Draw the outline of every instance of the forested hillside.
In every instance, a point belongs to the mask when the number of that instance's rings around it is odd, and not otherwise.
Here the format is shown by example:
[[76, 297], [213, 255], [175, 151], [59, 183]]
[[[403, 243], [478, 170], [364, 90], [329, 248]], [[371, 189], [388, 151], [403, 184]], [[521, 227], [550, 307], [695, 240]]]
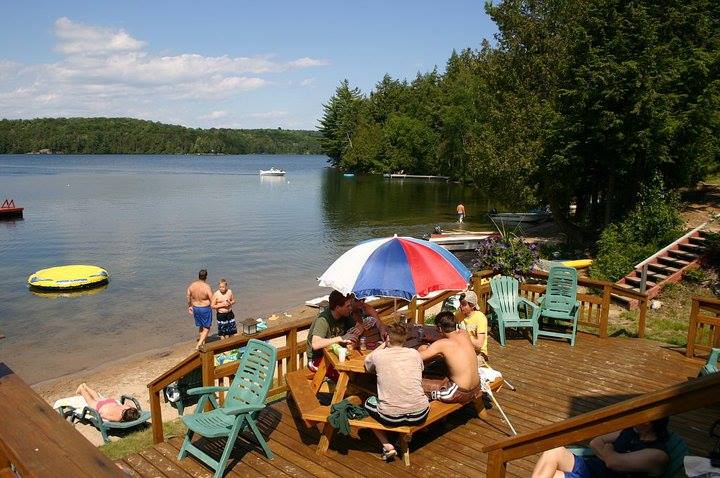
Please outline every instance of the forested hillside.
[[[450, 54], [444, 72], [429, 71], [409, 81], [384, 76], [367, 95], [344, 80], [327, 103], [321, 125], [323, 150], [335, 164], [349, 171], [404, 172], [447, 175], [473, 183], [487, 194], [504, 196], [529, 205], [551, 205], [555, 218], [569, 233], [592, 232], [625, 215], [639, 200], [641, 187], [660, 179], [668, 190], [692, 184], [717, 166], [720, 141], [720, 4], [717, 0], [532, 0], [504, 0], [486, 3], [486, 10], [499, 28], [494, 42]], [[569, 204], [577, 204], [577, 215], [568, 219]]]
[[27, 153], [48, 150], [59, 153], [74, 154], [174, 154], [207, 153], [244, 154], [258, 153], [279, 154], [320, 154], [319, 133], [311, 131], [303, 131], [272, 129], [246, 130], [226, 129], [198, 129], [128, 118], [48, 118], [28, 120], [0, 120], [0, 153]]

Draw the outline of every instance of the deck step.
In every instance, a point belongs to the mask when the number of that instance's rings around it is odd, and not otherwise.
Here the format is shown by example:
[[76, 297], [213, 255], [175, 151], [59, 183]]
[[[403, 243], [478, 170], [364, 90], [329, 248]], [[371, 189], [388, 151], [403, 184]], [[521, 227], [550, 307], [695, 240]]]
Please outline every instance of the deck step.
[[687, 261], [688, 263], [698, 259], [699, 256], [696, 254], [679, 250], [670, 250], [668, 252], [669, 256]]
[[662, 256], [664, 257], [658, 257], [658, 261], [663, 264], [667, 264], [673, 267], [680, 269], [685, 267], [690, 264], [690, 262], [678, 258], [670, 257]]
[[702, 246], [706, 246], [706, 238], [702, 236], [697, 236], [693, 237], [690, 237], [689, 240], [690, 243]]
[[648, 267], [649, 271], [657, 271], [662, 274], [666, 274], [669, 275], [679, 271], [679, 268], [672, 267], [668, 265], [658, 263], [656, 264], [649, 264]]
[[647, 274], [647, 278], [653, 282], [657, 284], [668, 278], [668, 275], [663, 274], [659, 273], [653, 272], [649, 270]]
[[[639, 288], [641, 281], [641, 277], [625, 277], [626, 283]], [[656, 283], [649, 280], [646, 280], [646, 290], [650, 289], [656, 285]]]
[[706, 247], [703, 245], [689, 243], [687, 244], [679, 244], [679, 246], [680, 250], [685, 251], [699, 255], [703, 255], [706, 251]]

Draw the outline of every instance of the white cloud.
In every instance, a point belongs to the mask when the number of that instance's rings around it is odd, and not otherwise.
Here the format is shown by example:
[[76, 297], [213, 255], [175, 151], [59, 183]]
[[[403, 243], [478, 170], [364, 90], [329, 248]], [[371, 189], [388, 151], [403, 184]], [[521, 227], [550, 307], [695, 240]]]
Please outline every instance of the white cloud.
[[[167, 55], [155, 55], [146, 43], [122, 29], [88, 25], [61, 16], [54, 23], [55, 49], [63, 56], [53, 63], [26, 65], [0, 59], [0, 117], [15, 118], [58, 116], [131, 116], [162, 120], [167, 118], [176, 123], [183, 117], [188, 124], [199, 118], [210, 121], [223, 117], [221, 108], [211, 102], [235, 100], [256, 90], [283, 84], [282, 80], [269, 82], [266, 76], [328, 65], [328, 60], [303, 57], [283, 62], [273, 55], [237, 56], [206, 56], [190, 52]], [[275, 110], [261, 114], [246, 113], [243, 117], [267, 120], [289, 118], [290, 114], [285, 111]], [[309, 78], [301, 83], [307, 87], [314, 81]]]
[[200, 116], [200, 119], [217, 119], [225, 117], [228, 115], [228, 111], [218, 110], [217, 111], [213, 111], [205, 115]]
[[314, 84], [316, 79], [314, 78], [305, 78], [307, 79], [303, 79], [300, 84], [305, 87], [313, 86]]
[[115, 31], [109, 28], [89, 26], [74, 22], [66, 17], [61, 17], [55, 21], [55, 35], [59, 41], [57, 50], [66, 54], [94, 54], [110, 52], [133, 51], [141, 50], [146, 43], [135, 39], [121, 29]]

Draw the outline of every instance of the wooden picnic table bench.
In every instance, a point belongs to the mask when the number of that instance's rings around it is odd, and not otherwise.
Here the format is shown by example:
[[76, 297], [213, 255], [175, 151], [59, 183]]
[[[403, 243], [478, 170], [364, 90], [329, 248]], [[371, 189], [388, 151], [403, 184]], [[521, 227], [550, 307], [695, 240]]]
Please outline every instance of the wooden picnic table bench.
[[[305, 369], [291, 372], [286, 375], [286, 381], [291, 395], [306, 426], [321, 424], [321, 437], [316, 452], [321, 455], [326, 452], [335, 429], [327, 422], [331, 406], [322, 405], [316, 396], [329, 365], [336, 369], [339, 375], [331, 403], [335, 404], [346, 398], [358, 406], [363, 402], [356, 396], [345, 397], [352, 377], [368, 373], [364, 366], [364, 358], [370, 352], [353, 351], [353, 356], [342, 363], [330, 349], [324, 349], [324, 357], [315, 373]], [[405, 463], [409, 467], [409, 450], [407, 444], [412, 434], [428, 426], [455, 411], [463, 408], [465, 404], [431, 401], [429, 415], [424, 423], [414, 426], [387, 427], [371, 417], [349, 420], [350, 426], [358, 429], [367, 428], [399, 433], [401, 438], [400, 444]], [[482, 398], [472, 403], [479, 417], [483, 417], [487, 413]], [[501, 378], [491, 383], [491, 391], [496, 391], [503, 385]]]

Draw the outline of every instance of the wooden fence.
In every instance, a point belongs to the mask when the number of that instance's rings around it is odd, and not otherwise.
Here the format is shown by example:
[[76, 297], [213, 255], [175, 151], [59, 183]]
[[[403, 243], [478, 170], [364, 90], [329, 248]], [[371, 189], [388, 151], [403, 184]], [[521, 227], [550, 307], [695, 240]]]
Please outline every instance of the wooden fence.
[[580, 442], [598, 436], [653, 420], [711, 405], [720, 402], [720, 374], [716, 373], [633, 398], [547, 426], [541, 429], [506, 439], [483, 448], [483, 452], [488, 453], [487, 477], [492, 478], [501, 478], [505, 476], [507, 462], [539, 453], [552, 448]]
[[688, 332], [687, 357], [693, 358], [697, 355], [707, 356], [707, 355], [713, 347], [720, 347], [720, 300], [711, 298], [697, 296], [692, 298], [692, 304]]

